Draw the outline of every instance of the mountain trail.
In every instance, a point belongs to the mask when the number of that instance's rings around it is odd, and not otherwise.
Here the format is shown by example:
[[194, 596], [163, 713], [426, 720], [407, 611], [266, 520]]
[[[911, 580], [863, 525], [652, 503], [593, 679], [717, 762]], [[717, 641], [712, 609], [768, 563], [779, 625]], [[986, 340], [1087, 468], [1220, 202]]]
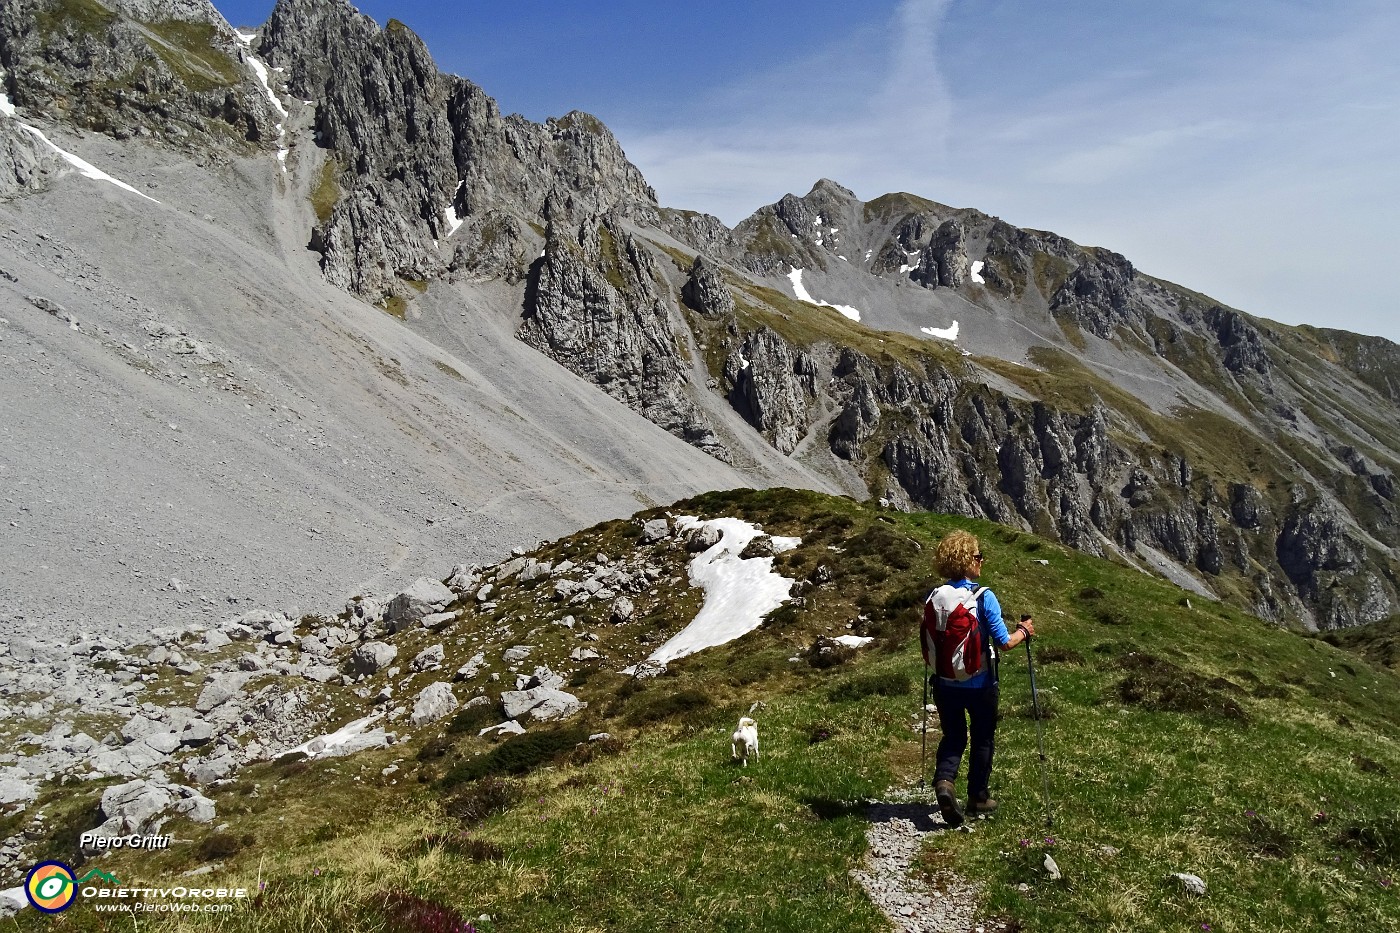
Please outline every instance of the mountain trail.
[[911, 872], [928, 833], [951, 831], [934, 805], [913, 800], [910, 789], [892, 789], [890, 801], [876, 801], [867, 808], [869, 849], [863, 867], [850, 872], [899, 933], [983, 933], [1005, 929], [1005, 924], [978, 918], [981, 885], [943, 867], [930, 878]]

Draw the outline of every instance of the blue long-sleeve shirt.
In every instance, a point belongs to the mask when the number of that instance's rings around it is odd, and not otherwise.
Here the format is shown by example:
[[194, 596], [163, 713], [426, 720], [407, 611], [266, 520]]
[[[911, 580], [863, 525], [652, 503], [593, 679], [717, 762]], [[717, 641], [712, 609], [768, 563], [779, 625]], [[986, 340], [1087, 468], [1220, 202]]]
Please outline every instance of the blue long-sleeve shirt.
[[[1010, 636], [1004, 621], [999, 603], [994, 593], [988, 588], [980, 598], [979, 617], [985, 634], [989, 633], [999, 650], [1004, 650], [1008, 645]], [[970, 678], [961, 682], [946, 678], [939, 677], [939, 686], [959, 689], [969, 689], [985, 687], [992, 676], [991, 668], [985, 668]], [[965, 578], [958, 581], [948, 580], [950, 586], [974, 592], [979, 585]]]

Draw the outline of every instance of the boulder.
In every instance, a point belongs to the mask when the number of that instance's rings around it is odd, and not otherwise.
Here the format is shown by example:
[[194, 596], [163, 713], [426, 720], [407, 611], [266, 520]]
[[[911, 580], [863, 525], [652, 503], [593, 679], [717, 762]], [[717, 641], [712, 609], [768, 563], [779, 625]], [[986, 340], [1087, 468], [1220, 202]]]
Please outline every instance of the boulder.
[[612, 605], [610, 612], [610, 621], [616, 624], [622, 624], [631, 621], [635, 613], [635, 607], [631, 599], [625, 596], [621, 596], [616, 599]]
[[100, 807], [104, 829], [114, 830], [113, 835], [140, 834], [154, 828], [160, 815], [176, 801], [170, 786], [146, 780], [135, 780], [127, 783], [107, 788], [102, 795]]
[[176, 803], [174, 808], [175, 812], [184, 815], [192, 821], [198, 823], [208, 823], [213, 821], [216, 814], [214, 802], [201, 794], [194, 793]]
[[173, 753], [181, 747], [181, 738], [176, 732], [154, 732], [143, 737], [142, 742], [161, 755], [168, 755]]
[[413, 660], [410, 664], [410, 670], [415, 673], [441, 668], [444, 658], [444, 645], [436, 644], [422, 650]]
[[208, 758], [190, 760], [183, 765], [183, 770], [190, 780], [198, 784], [208, 784], [226, 777], [236, 769], [237, 762], [234, 756], [227, 749], [223, 749]]
[[213, 675], [200, 694], [195, 704], [196, 711], [206, 713], [223, 704], [242, 692], [243, 688], [253, 675], [247, 672], [232, 672]]
[[379, 641], [370, 641], [359, 646], [352, 652], [350, 660], [355, 674], [369, 676], [377, 673], [389, 665], [396, 658], [398, 651], [397, 647]]
[[652, 544], [670, 537], [670, 526], [668, 520], [664, 518], [658, 518], [647, 521], [642, 527], [642, 539], [644, 543]]
[[455, 594], [445, 585], [437, 581], [424, 578], [420, 578], [407, 589], [395, 597], [389, 604], [385, 611], [384, 618], [394, 631], [403, 629], [442, 609], [456, 598]]
[[503, 660], [507, 663], [517, 663], [526, 659], [530, 656], [532, 650], [532, 646], [518, 645], [507, 649], [503, 654]]
[[456, 618], [456, 613], [452, 612], [443, 612], [439, 613], [434, 613], [424, 617], [421, 621], [423, 627], [431, 631], [438, 631], [445, 628], [453, 622]]
[[423, 689], [415, 699], [410, 721], [415, 726], [422, 726], [442, 719], [456, 711], [458, 704], [450, 684], [443, 682], [437, 682]]
[[468, 680], [474, 678], [480, 671], [485, 664], [485, 658], [484, 653], [479, 652], [472, 657], [468, 662], [458, 669], [455, 675], [455, 679], [460, 680]]
[[455, 566], [443, 584], [458, 594], [463, 594], [471, 590], [478, 582], [477, 568], [460, 564]]
[[704, 525], [693, 528], [686, 533], [686, 549], [690, 552], [703, 552], [717, 544], [722, 540], [723, 535], [720, 529], [713, 525]]
[[501, 696], [503, 711], [508, 719], [518, 719], [528, 713], [537, 720], [544, 721], [565, 718], [582, 710], [587, 704], [572, 695], [552, 687], [540, 686], [526, 690], [506, 691]]
[[186, 724], [179, 737], [182, 744], [188, 747], [198, 747], [208, 743], [212, 739], [214, 730], [212, 725], [203, 719], [194, 719]]

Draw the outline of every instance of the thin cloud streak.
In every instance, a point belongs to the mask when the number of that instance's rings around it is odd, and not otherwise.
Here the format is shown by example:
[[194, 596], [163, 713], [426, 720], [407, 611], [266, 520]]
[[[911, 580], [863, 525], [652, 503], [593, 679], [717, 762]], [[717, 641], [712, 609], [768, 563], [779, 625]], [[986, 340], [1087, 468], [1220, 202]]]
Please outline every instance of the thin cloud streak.
[[[706, 211], [733, 225], [760, 207], [799, 187], [802, 193], [820, 177], [830, 177], [849, 186], [870, 175], [872, 165], [919, 164], [944, 160], [952, 118], [952, 99], [935, 57], [939, 30], [951, 0], [904, 0], [887, 27], [885, 41], [872, 48], [868, 36], [855, 36], [842, 47], [829, 49], [723, 89], [720, 99], [749, 101], [741, 116], [718, 120], [706, 127], [629, 132], [619, 128], [630, 158], [640, 167], [664, 203]], [[773, 108], [792, 105], [792, 88], [799, 88], [803, 103], [789, 110]], [[878, 84], [861, 92], [875, 74]]]
[[[1400, 146], [1400, 127], [1375, 115], [1395, 108], [1400, 71], [1384, 52], [1400, 18], [1383, 6], [1357, 8], [1328, 34], [1281, 28], [1277, 35], [1229, 34], [1174, 58], [1167, 49], [1157, 64], [1132, 65], [1009, 92], [981, 73], [949, 80], [937, 51], [949, 25], [947, 0], [905, 0], [885, 26], [884, 40], [823, 54], [820, 84], [847, 89], [832, 107], [805, 106], [793, 114], [759, 106], [742, 116], [658, 132], [620, 133], [629, 153], [656, 187], [663, 203], [712, 212], [731, 225], [786, 192], [804, 193], [819, 177], [830, 177], [868, 199], [897, 189], [1003, 216], [1011, 223], [1059, 232], [1082, 243], [1117, 249], [1145, 271], [1180, 282], [1255, 314], [1291, 323], [1325, 323], [1400, 340], [1400, 318], [1378, 277], [1396, 230], [1380, 206], [1400, 196], [1392, 162]], [[741, 85], [749, 101], [777, 100], [757, 74]]]

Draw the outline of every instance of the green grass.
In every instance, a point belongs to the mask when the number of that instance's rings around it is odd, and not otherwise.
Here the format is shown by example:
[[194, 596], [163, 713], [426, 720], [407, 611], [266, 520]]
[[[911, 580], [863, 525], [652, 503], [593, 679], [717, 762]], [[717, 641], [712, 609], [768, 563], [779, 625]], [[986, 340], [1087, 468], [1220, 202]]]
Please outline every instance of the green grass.
[[66, 32], [94, 37], [101, 37], [118, 16], [113, 11], [95, 0], [55, 0], [35, 12], [35, 22], [40, 33], [45, 35]]
[[215, 91], [239, 85], [242, 76], [234, 61], [225, 53], [211, 46], [217, 35], [213, 24], [176, 21], [144, 23], [144, 30], [153, 51], [190, 90], [197, 92]]
[[337, 180], [341, 167], [337, 159], [328, 155], [321, 167], [310, 197], [317, 221], [322, 224], [328, 221], [343, 192]]
[[[849, 875], [866, 851], [863, 804], [920, 775], [918, 607], [933, 580], [929, 562], [935, 540], [952, 528], [972, 529], [988, 559], [985, 573], [1009, 616], [1028, 610], [1037, 617], [1037, 684], [1053, 718], [1043, 721], [1054, 825], [1047, 831], [1024, 651], [1012, 652], [1002, 663], [1002, 712], [993, 790], [1003, 809], [971, 833], [931, 833], [918, 869], [934, 877], [949, 870], [984, 881], [982, 912], [1036, 931], [1215, 930], [1389, 929], [1395, 926], [1400, 757], [1400, 676], [1323, 641], [1274, 628], [1227, 605], [1184, 595], [1162, 581], [1009, 529], [946, 515], [882, 512], [843, 498], [776, 489], [710, 493], [669, 507], [672, 514], [736, 515], [804, 542], [775, 561], [785, 575], [822, 582], [745, 638], [674, 663], [663, 677], [637, 682], [614, 671], [694, 615], [700, 601], [684, 579], [687, 552], [676, 541], [655, 546], [650, 559], [664, 570], [652, 589], [635, 594], [638, 621], [622, 627], [606, 622], [606, 607], [564, 607], [539, 586], [505, 585], [492, 612], [465, 600], [456, 629], [395, 635], [403, 659], [433, 640], [447, 644], [447, 670], [482, 649], [506, 682], [498, 649], [522, 642], [536, 646], [524, 669], [546, 662], [559, 671], [580, 630], [596, 633], [608, 664], [578, 672], [569, 688], [590, 704], [579, 718], [508, 741], [475, 735], [485, 712], [413, 734], [405, 744], [340, 760], [253, 766], [218, 794], [222, 830], [171, 824], [188, 843], [157, 855], [118, 854], [103, 865], [122, 879], [173, 879], [212, 852], [225, 853], [210, 881], [268, 887], [254, 904], [228, 915], [179, 917], [180, 930], [406, 929], [426, 916], [493, 917], [482, 930], [866, 930], [886, 924]], [[655, 509], [543, 546], [538, 559], [625, 558], [641, 546], [638, 521], [664, 514]], [[794, 662], [820, 635], [872, 634], [877, 644], [828, 669]], [[756, 701], [764, 754], [744, 769], [730, 761], [728, 732]], [[1201, 875], [1210, 887], [1205, 898], [1190, 898], [1164, 879], [1176, 870]], [[62, 918], [70, 930], [102, 929], [102, 916], [81, 903]], [[1038, 867], [1048, 849], [1066, 876], [1052, 884]], [[419, 675], [395, 693], [406, 697], [439, 675]], [[48, 929], [51, 921], [25, 912], [19, 929]], [[174, 930], [178, 921], [152, 914], [143, 927]], [[549, 624], [567, 611], [579, 620], [574, 631]]]

